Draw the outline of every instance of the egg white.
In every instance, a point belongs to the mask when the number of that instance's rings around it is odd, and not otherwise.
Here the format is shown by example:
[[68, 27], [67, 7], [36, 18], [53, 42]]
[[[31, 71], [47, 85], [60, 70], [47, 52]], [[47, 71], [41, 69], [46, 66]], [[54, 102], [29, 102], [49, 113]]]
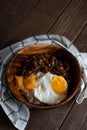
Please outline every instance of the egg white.
[[37, 81], [38, 81], [38, 84], [36, 88], [34, 88], [33, 92], [34, 90], [34, 94], [35, 98], [36, 98], [42, 102], [45, 103], [52, 105], [52, 104], [56, 104], [62, 101], [62, 99], [63, 101], [66, 96], [66, 94], [62, 94], [62, 95], [55, 93], [52, 89], [50, 82], [52, 78], [56, 76], [57, 75], [52, 74], [48, 72], [48, 73], [45, 74], [40, 76]]

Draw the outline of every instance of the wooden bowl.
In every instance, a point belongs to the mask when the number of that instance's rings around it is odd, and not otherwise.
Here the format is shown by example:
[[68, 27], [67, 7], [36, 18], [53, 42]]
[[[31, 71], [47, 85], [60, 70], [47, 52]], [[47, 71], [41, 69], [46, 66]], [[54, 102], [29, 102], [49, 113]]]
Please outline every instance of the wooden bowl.
[[[61, 105], [65, 104], [73, 98], [77, 92], [79, 87], [80, 87], [81, 75], [81, 70], [79, 64], [77, 60], [72, 54], [62, 47], [61, 47], [57, 45], [46, 44], [42, 45], [41, 44], [39, 45], [35, 45], [28, 47], [25, 48], [21, 50], [14, 56], [9, 64], [9, 66], [7, 72], [7, 76], [8, 86], [10, 89], [12, 93], [16, 98], [17, 99], [30, 107], [41, 109], [48, 109], [57, 107]], [[49, 53], [51, 52], [55, 52], [57, 57], [62, 59], [68, 63], [70, 67], [71, 72], [70, 70], [72, 80], [69, 91], [68, 90], [68, 94], [66, 98], [61, 102], [57, 104], [53, 105], [45, 105], [47, 106], [43, 105], [44, 106], [36, 105], [32, 104], [28, 102], [27, 101], [23, 95], [17, 90], [13, 82], [14, 81], [14, 77], [16, 73], [17, 69], [16, 68], [21, 66], [22, 61], [26, 59], [29, 55], [36, 54]]]

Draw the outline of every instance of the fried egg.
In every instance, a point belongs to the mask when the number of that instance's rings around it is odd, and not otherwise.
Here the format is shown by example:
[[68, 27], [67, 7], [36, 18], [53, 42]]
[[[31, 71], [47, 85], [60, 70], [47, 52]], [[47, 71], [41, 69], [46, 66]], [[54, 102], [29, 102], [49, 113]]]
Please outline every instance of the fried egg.
[[36, 98], [42, 102], [45, 103], [49, 104], [53, 105], [51, 104], [56, 104], [62, 101], [66, 97], [67, 93], [68, 85], [66, 81], [62, 76], [58, 76], [50, 73], [49, 72], [45, 74], [39, 78], [38, 77], [37, 83], [37, 87], [36, 87], [33, 89], [35, 98]]

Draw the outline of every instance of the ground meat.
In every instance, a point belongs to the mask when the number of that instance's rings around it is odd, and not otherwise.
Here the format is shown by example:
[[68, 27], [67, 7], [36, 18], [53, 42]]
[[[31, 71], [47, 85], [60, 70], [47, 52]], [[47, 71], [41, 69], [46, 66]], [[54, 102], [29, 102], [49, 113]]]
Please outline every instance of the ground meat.
[[32, 74], [32, 73], [36, 73], [35, 74], [39, 72], [41, 72], [45, 73], [50, 72], [50, 73], [63, 76], [67, 81], [69, 84], [70, 70], [69, 64], [64, 61], [63, 61], [55, 56], [55, 54], [51, 53], [53, 54], [41, 54], [31, 55], [24, 61], [23, 62], [23, 63], [20, 68], [18, 68], [16, 75], [21, 76], [21, 75], [25, 77], [26, 77]]

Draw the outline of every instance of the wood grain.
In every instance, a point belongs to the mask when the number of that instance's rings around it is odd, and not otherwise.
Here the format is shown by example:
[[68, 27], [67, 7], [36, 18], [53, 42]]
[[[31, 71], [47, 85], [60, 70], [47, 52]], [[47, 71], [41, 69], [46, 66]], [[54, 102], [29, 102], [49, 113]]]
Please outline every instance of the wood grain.
[[[7, 38], [11, 38], [10, 37], [9, 35], [13, 33], [15, 29], [16, 32], [17, 28], [19, 28], [20, 25], [27, 16], [28, 15], [30, 14], [37, 4], [38, 4], [39, 0], [34, 0], [36, 1], [32, 0], [24, 0], [26, 1], [22, 0], [20, 1], [14, 0], [9, 2], [9, 0], [6, 2], [8, 3], [1, 4], [4, 6], [0, 12], [0, 37], [1, 35], [0, 39], [0, 43], [3, 45], [0, 45], [1, 48], [1, 46], [4, 47], [5, 45], [8, 46], [9, 44], [9, 40], [7, 43]], [[6, 44], [5, 43], [6, 40]]]
[[[26, 130], [28, 130], [28, 128], [31, 130], [35, 128], [35, 130], [49, 130], [47, 129], [54, 130], [59, 130], [59, 127], [62, 122], [62, 120], [64, 117], [65, 115], [66, 117], [66, 111], [64, 115], [64, 110], [68, 111], [67, 112], [70, 110], [66, 108], [70, 107], [68, 108], [70, 108], [71, 103], [72, 105], [72, 100], [67, 104], [65, 105], [65, 110], [62, 106], [61, 106], [58, 108], [47, 110], [41, 111], [43, 110], [31, 110], [31, 117], [26, 128]], [[34, 124], [34, 127], [31, 125]]]
[[75, 41], [76, 48], [77, 46], [79, 50], [79, 51], [83, 52], [87, 52], [87, 38], [86, 40], [87, 36], [87, 23], [86, 26], [85, 25], [82, 31]]
[[[1, 21], [4, 23], [0, 22], [1, 26], [0, 31], [0, 42], [2, 45], [0, 46], [5, 47], [3, 46], [5, 45], [8, 45], [23, 39], [32, 35], [40, 34], [43, 33], [47, 33], [47, 31], [48, 29], [55, 20], [61, 13], [62, 11], [66, 6], [70, 0], [41, 0], [41, 1], [37, 3], [35, 7], [34, 7], [31, 12], [32, 4], [34, 4], [37, 2], [31, 2], [31, 4], [29, 4], [30, 2], [25, 1], [24, 3], [22, 2], [18, 2], [17, 6], [15, 1], [10, 3], [11, 7], [9, 7], [9, 5], [7, 5], [8, 13], [11, 13], [9, 14], [8, 15], [6, 11], [3, 11], [7, 9], [3, 9], [2, 12], [4, 16], [1, 17]], [[16, 5], [15, 6], [15, 7], [12, 6]], [[41, 31], [44, 30], [44, 32]], [[3, 45], [2, 43], [5, 43]], [[12, 13], [11, 11], [12, 9]], [[4, 17], [4, 21], [3, 19]], [[6, 17], [6, 21], [5, 19]]]
[[87, 21], [87, 1], [85, 0], [73, 0], [65, 10], [64, 12], [56, 22], [53, 26], [48, 32], [51, 33], [57, 33], [61, 35], [63, 35], [67, 37], [73, 42], [74, 42], [74, 41], [81, 31], [85, 25]]
[[[63, 129], [68, 130], [79, 130], [82, 126], [85, 118], [87, 114], [87, 110], [85, 109], [83, 108], [86, 107], [87, 107], [87, 100], [82, 103], [84, 104], [78, 105], [76, 102], [69, 114], [66, 119], [63, 123], [62, 128], [61, 126], [60, 130], [65, 130]], [[83, 130], [85, 129], [80, 129]], [[84, 109], [84, 111], [82, 110]], [[84, 127], [86, 127], [85, 125]]]
[[[83, 52], [87, 52], [87, 45], [86, 41], [87, 33], [87, 1], [85, 0], [35, 0], [37, 1], [27, 0], [23, 1], [23, 0], [19, 1], [15, 0], [11, 1], [7, 0], [3, 1], [4, 0], [0, 0], [0, 49], [13, 43], [23, 39], [32, 35], [47, 33], [54, 33], [64, 35], [68, 37], [78, 48], [79, 50]], [[87, 128], [87, 116], [86, 107], [87, 101], [85, 100], [81, 105], [77, 105], [75, 102], [75, 98], [74, 97], [71, 101], [62, 107], [61, 107], [47, 111], [35, 110], [31, 110], [31, 116], [27, 126], [25, 130], [49, 130], [47, 129], [54, 130], [86, 130]], [[15, 129], [3, 112], [1, 115], [0, 113], [0, 130], [15, 130]], [[0, 110], [1, 114], [2, 110]]]
[[85, 116], [86, 118], [83, 119], [83, 123], [80, 129], [78, 130], [87, 130], [87, 115], [86, 113]]

